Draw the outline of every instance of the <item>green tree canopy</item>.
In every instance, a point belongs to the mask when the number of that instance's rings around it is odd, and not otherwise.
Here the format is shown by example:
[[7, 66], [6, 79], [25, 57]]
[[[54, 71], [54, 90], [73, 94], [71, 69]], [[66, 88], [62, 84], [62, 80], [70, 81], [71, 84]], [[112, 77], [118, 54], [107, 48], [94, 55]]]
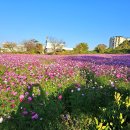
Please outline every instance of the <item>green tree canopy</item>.
[[96, 48], [95, 49], [96, 52], [100, 53], [104, 53], [107, 47], [105, 44], [98, 44]]
[[89, 48], [87, 43], [81, 42], [83, 43], [80, 43], [77, 45], [76, 46], [74, 49], [74, 52], [79, 54], [83, 54], [87, 53]]
[[120, 50], [125, 49], [130, 49], [130, 41], [126, 40], [124, 42], [117, 47], [115, 48]]
[[40, 43], [36, 43], [36, 47], [35, 50], [37, 54], [39, 54], [43, 53], [44, 49], [43, 50], [43, 45]]
[[28, 53], [43, 53], [43, 48], [42, 44], [37, 41], [38, 40], [32, 39], [24, 42], [24, 46], [26, 49]]

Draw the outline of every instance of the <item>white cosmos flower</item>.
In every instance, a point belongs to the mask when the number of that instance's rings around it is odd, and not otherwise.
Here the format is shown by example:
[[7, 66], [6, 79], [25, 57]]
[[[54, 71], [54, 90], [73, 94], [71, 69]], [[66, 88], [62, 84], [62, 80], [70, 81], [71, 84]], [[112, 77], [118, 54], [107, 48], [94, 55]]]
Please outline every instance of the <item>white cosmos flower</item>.
[[71, 90], [72, 94], [74, 91], [75, 90]]
[[3, 121], [3, 117], [0, 117], [0, 123], [4, 122]]
[[86, 94], [82, 93], [82, 97], [83, 96]]
[[100, 88], [103, 88], [103, 86], [100, 86]]
[[82, 89], [78, 88], [77, 87], [77, 91], [80, 91]]
[[43, 120], [43, 118], [40, 118], [40, 120]]
[[7, 82], [8, 81], [4, 80], [4, 83], [7, 84]]

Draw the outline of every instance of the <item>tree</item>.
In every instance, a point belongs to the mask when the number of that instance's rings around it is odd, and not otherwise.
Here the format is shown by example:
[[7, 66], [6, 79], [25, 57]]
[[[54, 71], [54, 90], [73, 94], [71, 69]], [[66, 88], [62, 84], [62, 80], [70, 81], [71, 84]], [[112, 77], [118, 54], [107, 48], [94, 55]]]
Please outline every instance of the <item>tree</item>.
[[80, 43], [77, 45], [76, 46], [74, 49], [74, 52], [80, 54], [84, 54], [88, 52], [88, 44], [83, 42], [81, 43]]
[[114, 49], [120, 49], [118, 50], [126, 49], [130, 49], [130, 41], [126, 40], [117, 47]]
[[25, 41], [24, 42], [24, 46], [26, 49], [28, 53], [42, 53], [43, 52], [43, 48], [42, 44], [37, 41], [38, 40], [32, 39], [31, 40]]
[[27, 52], [32, 53], [36, 52], [35, 51], [36, 42], [38, 42], [34, 39], [32, 39], [30, 40], [24, 41], [24, 47], [26, 48]]
[[39, 54], [43, 53], [44, 49], [43, 51], [43, 45], [41, 43], [37, 43], [36, 46], [35, 50], [37, 54]]
[[96, 48], [95, 49], [96, 52], [100, 53], [104, 53], [107, 47], [105, 44], [98, 44]]
[[130, 53], [130, 41], [126, 40], [124, 42], [119, 45], [119, 46], [114, 49], [114, 53]]
[[62, 40], [58, 40], [55, 38], [51, 37], [47, 37], [46, 44], [46, 52], [48, 52], [48, 49], [52, 49], [49, 51], [52, 52], [53, 54], [57, 54], [55, 53], [58, 52], [62, 51], [63, 47], [65, 46], [65, 42]]
[[16, 43], [12, 42], [6, 42], [3, 44], [3, 48], [5, 48], [9, 49], [10, 52], [13, 52], [15, 47], [17, 46]]

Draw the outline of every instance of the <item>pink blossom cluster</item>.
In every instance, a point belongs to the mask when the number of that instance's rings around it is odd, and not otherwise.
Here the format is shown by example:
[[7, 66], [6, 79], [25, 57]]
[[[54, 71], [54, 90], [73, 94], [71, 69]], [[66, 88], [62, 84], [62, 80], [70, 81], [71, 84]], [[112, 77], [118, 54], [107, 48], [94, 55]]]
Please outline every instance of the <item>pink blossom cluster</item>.
[[[45, 86], [49, 85], [48, 84], [48, 82], [52, 82], [52, 86], [48, 86], [48, 87], [52, 87], [53, 85], [53, 89], [60, 91], [62, 89], [62, 85], [67, 83], [70, 79], [72, 81], [70, 82], [75, 82], [76, 78], [79, 74], [81, 69], [84, 68], [95, 73], [97, 77], [98, 76], [109, 76], [116, 80], [121, 79], [129, 83], [130, 79], [130, 55], [96, 55], [82, 55], [64, 56], [54, 55], [56, 56], [44, 55], [38, 55], [18, 54], [1, 54], [0, 57], [0, 65], [6, 68], [5, 70], [2, 69], [3, 73], [0, 76], [0, 100], [1, 104], [0, 109], [2, 110], [0, 114], [0, 116], [7, 106], [8, 110], [10, 106], [10, 111], [13, 111], [19, 103], [19, 102], [23, 102], [26, 97], [28, 102], [33, 102], [33, 98], [36, 94], [40, 96], [40, 91], [38, 90], [33, 93], [33, 95], [29, 95], [28, 91], [27, 90], [31, 87], [27, 85], [30, 84], [40, 84], [45, 90]], [[38, 114], [36, 113], [32, 115], [32, 119], [36, 119], [38, 118]], [[57, 98], [60, 100], [63, 98], [61, 94], [59, 94]], [[77, 84], [77, 85], [77, 89], [79, 92], [80, 88], [79, 84]], [[23, 111], [23, 114], [25, 115], [29, 112], [27, 111]], [[46, 91], [47, 95], [49, 94], [48, 90], [47, 92]]]

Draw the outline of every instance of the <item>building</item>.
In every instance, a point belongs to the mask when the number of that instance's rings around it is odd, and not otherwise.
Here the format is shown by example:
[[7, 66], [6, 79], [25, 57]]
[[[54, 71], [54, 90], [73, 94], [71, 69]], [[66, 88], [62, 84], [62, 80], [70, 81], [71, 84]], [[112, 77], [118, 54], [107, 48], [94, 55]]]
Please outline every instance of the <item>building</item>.
[[117, 47], [126, 40], [129, 40], [130, 42], [130, 38], [126, 38], [122, 36], [113, 36], [115, 37], [111, 37], [109, 41], [109, 48], [113, 48], [113, 49]]
[[74, 49], [72, 48], [65, 47], [65, 43], [64, 42], [60, 44], [55, 42], [51, 42], [47, 37], [45, 45], [45, 52], [48, 53], [52, 53], [56, 50], [57, 51], [66, 50], [70, 51]]
[[17, 46], [13, 48], [15, 52], [26, 52], [27, 50], [24, 45], [17, 45]]
[[74, 50], [72, 49], [74, 48], [63, 47], [63, 50], [70, 51]]

